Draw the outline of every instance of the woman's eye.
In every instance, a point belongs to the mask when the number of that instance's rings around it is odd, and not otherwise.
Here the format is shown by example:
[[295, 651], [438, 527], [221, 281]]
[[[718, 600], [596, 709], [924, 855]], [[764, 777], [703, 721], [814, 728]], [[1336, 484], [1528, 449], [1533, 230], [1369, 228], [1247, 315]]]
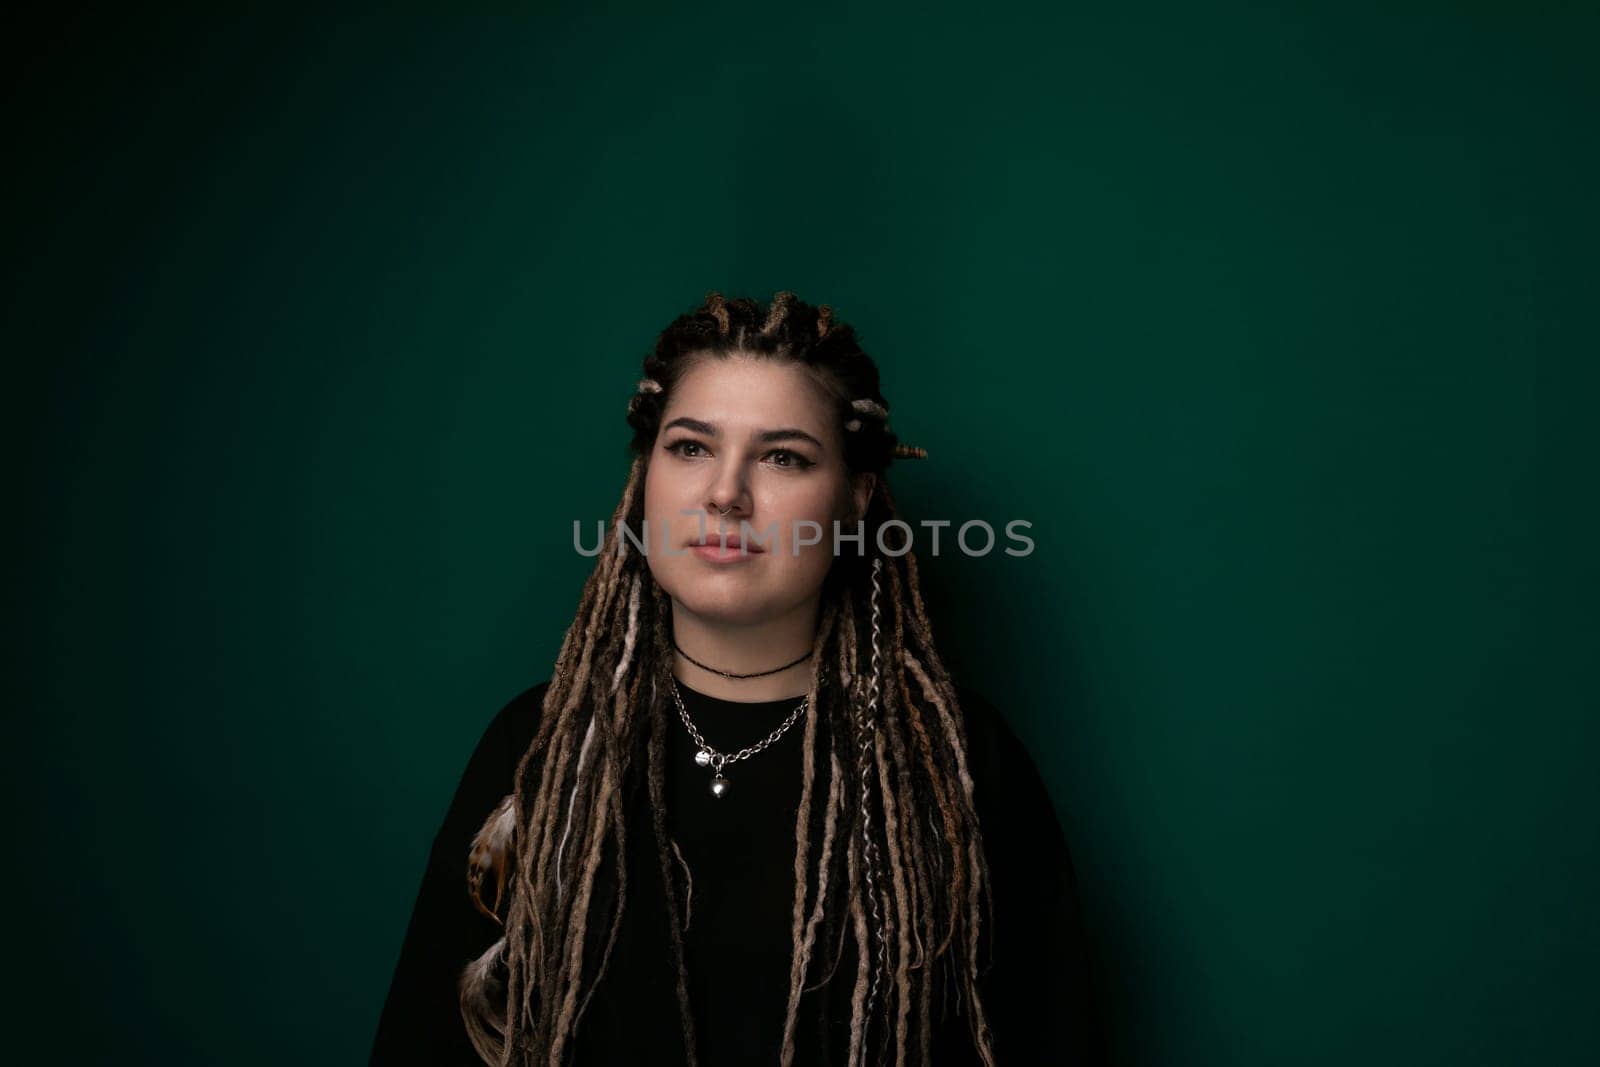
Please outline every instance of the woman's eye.
[[798, 453], [785, 449], [779, 449], [769, 454], [775, 459], [782, 458], [787, 461], [776, 464], [781, 467], [792, 467], [798, 469], [805, 469], [814, 465], [810, 460]]
[[684, 449], [693, 448], [701, 448], [700, 443], [691, 439], [682, 439], [668, 446], [666, 450], [681, 456], [689, 455]]
[[[785, 469], [808, 469], [816, 464], [799, 453], [786, 449], [776, 449], [766, 455], [778, 467]], [[698, 441], [691, 439], [682, 439], [665, 446], [666, 451], [685, 458], [697, 458], [706, 453], [704, 446]]]

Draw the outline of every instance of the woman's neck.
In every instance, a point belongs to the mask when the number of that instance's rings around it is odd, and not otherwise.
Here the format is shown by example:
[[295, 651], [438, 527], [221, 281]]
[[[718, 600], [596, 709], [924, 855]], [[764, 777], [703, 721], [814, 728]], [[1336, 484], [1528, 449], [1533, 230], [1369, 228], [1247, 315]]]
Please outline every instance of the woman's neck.
[[[672, 601], [674, 639], [679, 650], [674, 652], [674, 674], [682, 683], [705, 695], [737, 702], [760, 702], [802, 697], [809, 689], [815, 660], [814, 655], [804, 657], [814, 641], [819, 601], [814, 600], [781, 617], [756, 623], [730, 625], [695, 615]], [[728, 678], [715, 671], [746, 675], [770, 670], [792, 664], [781, 671], [750, 678]], [[692, 662], [684, 653], [706, 667]]]

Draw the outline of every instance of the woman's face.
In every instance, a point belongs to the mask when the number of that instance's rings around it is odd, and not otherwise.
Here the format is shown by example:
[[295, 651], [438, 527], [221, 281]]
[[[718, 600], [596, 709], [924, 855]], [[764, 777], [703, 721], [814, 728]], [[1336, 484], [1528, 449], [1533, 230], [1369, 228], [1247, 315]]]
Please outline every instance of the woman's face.
[[[805, 368], [789, 362], [738, 356], [700, 358], [677, 382], [665, 408], [646, 474], [644, 512], [649, 540], [646, 560], [657, 583], [684, 609], [713, 622], [746, 625], [779, 618], [816, 598], [832, 562], [834, 519], [845, 523], [845, 533], [855, 532], [854, 518], [864, 514], [874, 480], [869, 473], [853, 480], [844, 462], [842, 434], [821, 388]], [[844, 542], [841, 551], [855, 551], [854, 542]], [[722, 549], [721, 532], [727, 533], [727, 552]]]

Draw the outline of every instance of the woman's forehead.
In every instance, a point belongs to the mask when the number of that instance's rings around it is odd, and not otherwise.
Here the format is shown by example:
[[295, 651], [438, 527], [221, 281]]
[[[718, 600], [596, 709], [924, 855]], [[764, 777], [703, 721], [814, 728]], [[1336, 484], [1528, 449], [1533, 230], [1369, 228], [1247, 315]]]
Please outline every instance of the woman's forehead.
[[698, 359], [676, 382], [663, 414], [665, 422], [678, 415], [691, 415], [702, 420], [738, 426], [761, 426], [778, 421], [789, 423], [808, 421], [814, 430], [825, 430], [832, 421], [828, 397], [811, 372], [793, 361], [740, 357]]

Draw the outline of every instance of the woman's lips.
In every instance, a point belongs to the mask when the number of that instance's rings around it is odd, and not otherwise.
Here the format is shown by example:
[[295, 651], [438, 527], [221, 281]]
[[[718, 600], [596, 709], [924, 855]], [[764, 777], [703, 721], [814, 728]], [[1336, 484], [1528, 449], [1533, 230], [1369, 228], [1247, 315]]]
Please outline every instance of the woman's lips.
[[720, 540], [711, 540], [705, 543], [694, 543], [688, 546], [691, 552], [700, 558], [715, 563], [730, 563], [747, 561], [761, 554], [763, 550], [753, 546], [746, 548], [743, 543], [735, 539], [729, 539], [725, 546]]

